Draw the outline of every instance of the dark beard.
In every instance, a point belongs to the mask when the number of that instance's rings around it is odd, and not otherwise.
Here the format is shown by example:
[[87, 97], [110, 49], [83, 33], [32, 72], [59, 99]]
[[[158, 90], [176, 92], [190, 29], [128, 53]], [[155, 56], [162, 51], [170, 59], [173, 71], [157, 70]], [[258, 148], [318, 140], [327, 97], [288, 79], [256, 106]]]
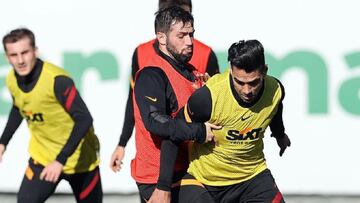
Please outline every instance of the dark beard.
[[191, 60], [192, 56], [192, 51], [191, 53], [187, 55], [181, 54], [176, 53], [175, 50], [174, 50], [169, 46], [167, 45], [166, 47], [168, 51], [177, 61], [185, 64], [189, 62]]

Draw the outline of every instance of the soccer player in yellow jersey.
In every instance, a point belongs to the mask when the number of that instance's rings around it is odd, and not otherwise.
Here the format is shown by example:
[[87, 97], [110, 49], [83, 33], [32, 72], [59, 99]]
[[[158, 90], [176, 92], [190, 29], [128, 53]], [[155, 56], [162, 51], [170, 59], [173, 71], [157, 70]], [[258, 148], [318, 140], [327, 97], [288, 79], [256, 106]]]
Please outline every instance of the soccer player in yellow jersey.
[[[203, 144], [193, 143], [190, 152], [190, 162], [187, 179], [192, 176], [205, 186], [216, 202], [284, 202], [282, 195], [276, 185], [272, 175], [266, 164], [263, 152], [263, 141], [265, 130], [269, 126], [280, 148], [280, 157], [291, 142], [285, 132], [282, 118], [283, 100], [285, 94], [282, 84], [275, 78], [267, 75], [267, 67], [264, 57], [264, 48], [258, 40], [247, 40], [232, 44], [228, 51], [228, 58], [231, 68], [222, 74], [218, 74], [209, 79], [204, 87], [197, 90], [189, 99], [183, 110], [185, 119], [189, 122], [207, 122], [223, 127], [219, 130], [213, 130], [215, 141]], [[162, 154], [161, 158], [172, 157], [172, 154]]]
[[5, 128], [0, 140], [0, 161], [11, 138], [23, 120], [27, 122], [31, 135], [29, 146], [30, 160], [17, 196], [18, 203], [37, 203], [44, 202], [54, 191], [59, 182], [63, 179], [67, 180], [70, 184], [77, 202], [102, 202], [102, 189], [99, 168], [99, 142], [94, 132], [92, 118], [85, 104], [76, 89], [73, 82], [68, 73], [61, 68], [38, 58], [37, 48], [35, 44], [35, 36], [31, 30], [24, 28], [20, 28], [11, 31], [3, 37], [3, 44], [7, 59], [13, 68], [9, 73], [6, 79], [6, 83], [13, 99], [13, 105]]

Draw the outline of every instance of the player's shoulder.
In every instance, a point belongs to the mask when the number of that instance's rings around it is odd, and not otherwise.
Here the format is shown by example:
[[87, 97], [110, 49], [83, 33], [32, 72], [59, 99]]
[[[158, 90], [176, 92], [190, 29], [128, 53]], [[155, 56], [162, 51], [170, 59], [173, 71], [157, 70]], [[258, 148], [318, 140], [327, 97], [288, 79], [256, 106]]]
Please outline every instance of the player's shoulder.
[[137, 78], [141, 77], [142, 78], [165, 78], [166, 76], [165, 72], [159, 67], [153, 66], [147, 66], [140, 70], [139, 71], [137, 74]]
[[197, 39], [195, 39], [193, 40], [194, 46], [201, 47], [208, 49], [211, 49], [211, 47], [203, 42]]
[[59, 66], [56, 65], [48, 61], [44, 61], [43, 64], [43, 69], [44, 73], [54, 76], [61, 75], [70, 76], [70, 74], [64, 69]]
[[277, 78], [273, 76], [267, 75], [266, 77], [266, 81], [268, 84], [268, 86], [272, 87], [271, 86], [276, 89], [280, 88], [282, 96], [283, 99], [285, 95], [285, 89], [281, 81]]
[[284, 87], [282, 83], [279, 79], [275, 77], [270, 75], [266, 75], [266, 80], [268, 80], [268, 81], [273, 83], [279, 86], [283, 89], [284, 89]]
[[137, 46], [137, 48], [151, 46], [154, 44], [156, 39], [154, 39], [156, 38], [152, 39], [148, 41], [141, 43]]

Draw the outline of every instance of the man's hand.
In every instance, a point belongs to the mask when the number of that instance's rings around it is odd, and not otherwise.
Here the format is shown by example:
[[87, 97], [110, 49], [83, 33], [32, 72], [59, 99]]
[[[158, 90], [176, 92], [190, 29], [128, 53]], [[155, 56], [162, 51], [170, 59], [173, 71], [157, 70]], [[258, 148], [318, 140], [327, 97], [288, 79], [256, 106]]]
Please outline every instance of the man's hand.
[[287, 147], [290, 147], [291, 143], [289, 138], [288, 137], [286, 133], [282, 138], [276, 138], [278, 146], [280, 147], [280, 150], [279, 155], [282, 156], [285, 151]]
[[0, 162], [2, 162], [2, 157], [5, 151], [5, 147], [6, 148], [4, 144], [0, 144]]
[[199, 80], [204, 83], [208, 82], [207, 81], [210, 77], [210, 76], [206, 71], [203, 75], [203, 73], [196, 72], [198, 73], [195, 73], [196, 76], [198, 80]]
[[206, 72], [207, 73], [194, 72], [195, 76], [196, 76], [196, 80], [193, 84], [194, 89], [197, 89], [205, 85], [205, 84], [210, 77], [210, 75]]
[[222, 126], [218, 126], [207, 122], [205, 123], [206, 129], [206, 136], [205, 143], [210, 142], [211, 142], [213, 139], [216, 143], [215, 136], [212, 131], [213, 129], [218, 130], [222, 128]]
[[154, 192], [153, 192], [151, 197], [150, 198], [147, 202], [148, 203], [170, 203], [171, 199], [171, 192], [169, 191], [164, 191], [157, 188], [155, 188]]
[[110, 164], [110, 168], [115, 172], [119, 172], [121, 168], [123, 157], [124, 159], [125, 152], [125, 148], [122, 146], [117, 146], [117, 147], [113, 153], [111, 159]]
[[49, 182], [56, 183], [58, 180], [63, 169], [63, 165], [57, 161], [55, 160], [46, 166], [42, 171], [40, 175], [40, 180], [44, 180]]

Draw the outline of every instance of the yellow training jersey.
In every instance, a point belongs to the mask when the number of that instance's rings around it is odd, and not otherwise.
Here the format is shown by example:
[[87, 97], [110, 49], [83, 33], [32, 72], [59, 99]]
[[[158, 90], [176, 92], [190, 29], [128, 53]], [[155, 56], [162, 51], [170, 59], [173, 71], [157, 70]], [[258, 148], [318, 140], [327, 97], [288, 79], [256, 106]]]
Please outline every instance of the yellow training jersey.
[[258, 174], [267, 168], [263, 152], [263, 140], [265, 129], [267, 128], [276, 112], [283, 94], [280, 85], [276, 79], [270, 76], [265, 77], [263, 93], [261, 97], [252, 107], [246, 108], [239, 105], [233, 94], [231, 89], [229, 71], [213, 76], [206, 84], [210, 91], [212, 102], [212, 110], [209, 122], [224, 127], [220, 130], [213, 131], [218, 144], [210, 143], [202, 144], [194, 143], [191, 148], [190, 153], [190, 164], [188, 172], [201, 182], [207, 185], [216, 186], [224, 186], [239, 183], [250, 179]]
[[[29, 146], [29, 152], [31, 157], [36, 161], [43, 165], [47, 165], [55, 160], [67, 141], [74, 126], [74, 122], [70, 116], [56, 98], [54, 90], [54, 85], [56, 76], [68, 76], [68, 74], [61, 68], [47, 62], [44, 62], [43, 68], [36, 84], [30, 92], [23, 92], [18, 86], [13, 68], [9, 73], [6, 80], [7, 85], [14, 100], [14, 104], [19, 110], [22, 116], [27, 122], [31, 135]], [[62, 172], [69, 174], [91, 171], [99, 164], [99, 142], [94, 132], [93, 128], [90, 128], [86, 135], [81, 141], [74, 153], [68, 158]]]

